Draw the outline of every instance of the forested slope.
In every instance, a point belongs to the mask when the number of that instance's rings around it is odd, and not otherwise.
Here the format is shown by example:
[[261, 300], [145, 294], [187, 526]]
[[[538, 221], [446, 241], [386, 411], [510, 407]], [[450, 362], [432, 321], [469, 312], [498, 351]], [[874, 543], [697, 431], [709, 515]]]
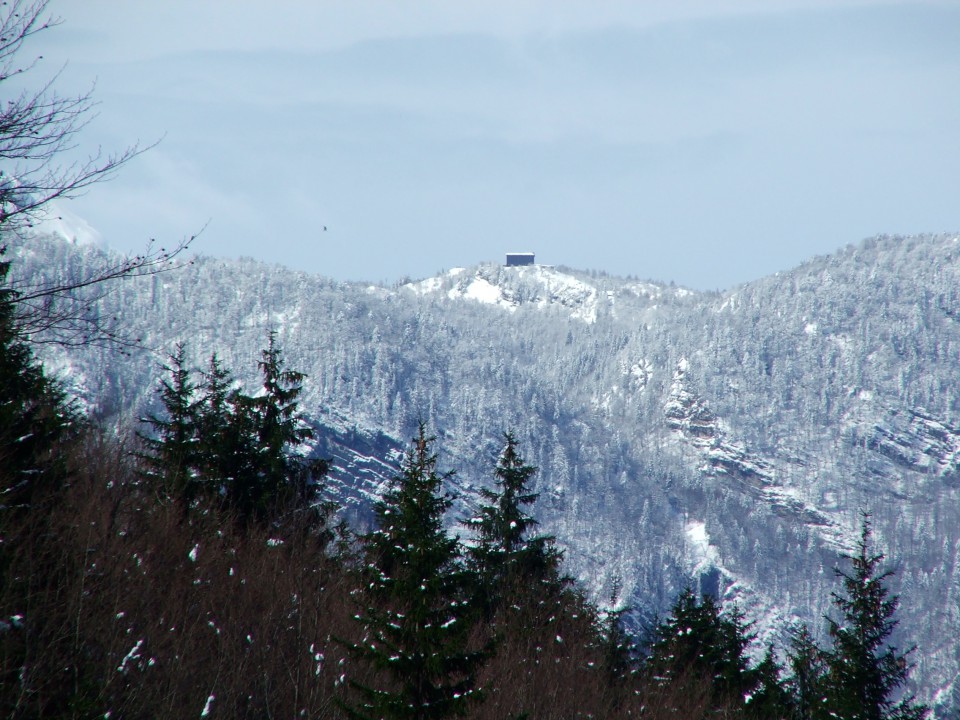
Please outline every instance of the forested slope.
[[[502, 429], [514, 431], [532, 465], [538, 465], [539, 519], [565, 550], [568, 570], [585, 580], [591, 598], [606, 598], [617, 583], [642, 618], [668, 607], [691, 579], [729, 603], [737, 602], [765, 638], [801, 620], [822, 633], [838, 553], [853, 549], [861, 509], [872, 513], [877, 541], [897, 569], [893, 588], [902, 593], [904, 644], [918, 644], [917, 673], [927, 700], [943, 688], [946, 703], [957, 670], [958, 601], [960, 407], [955, 390], [960, 384], [960, 244], [954, 236], [875, 238], [794, 269], [723, 293], [695, 293], [664, 285], [557, 268], [469, 267], [396, 287], [340, 283], [248, 260], [230, 262], [201, 257], [185, 271], [121, 285], [100, 304], [157, 351], [124, 357], [102, 350], [49, 348], [46, 361], [100, 418], [128, 425], [130, 417], [153, 406], [161, 364], [176, 342], [185, 342], [190, 362], [201, 368], [214, 351], [253, 388], [255, 358], [273, 329], [292, 366], [306, 372], [302, 404], [317, 432], [317, 453], [334, 459], [332, 482], [357, 523], [370, 522], [369, 502], [379, 495], [402, 446], [423, 419], [457, 473], [450, 482], [459, 495], [456, 512], [475, 506], [480, 487], [489, 487]], [[20, 251], [16, 270], [23, 278], [103, 261], [100, 250], [36, 237]]]

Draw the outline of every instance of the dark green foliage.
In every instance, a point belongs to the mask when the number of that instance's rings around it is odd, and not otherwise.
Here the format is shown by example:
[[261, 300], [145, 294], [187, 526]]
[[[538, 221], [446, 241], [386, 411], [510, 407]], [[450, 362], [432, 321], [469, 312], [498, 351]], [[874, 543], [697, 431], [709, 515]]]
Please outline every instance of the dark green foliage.
[[813, 720], [824, 712], [825, 680], [826, 667], [824, 655], [806, 626], [802, 626], [792, 638], [788, 658], [791, 674], [785, 685], [791, 699], [791, 712], [790, 716], [792, 720]]
[[864, 517], [855, 555], [847, 556], [852, 566], [849, 572], [837, 569], [836, 573], [842, 581], [843, 591], [831, 594], [839, 617], [826, 619], [833, 646], [825, 655], [827, 664], [826, 691], [827, 703], [832, 713], [848, 720], [884, 720], [888, 718], [916, 719], [924, 717], [928, 709], [913, 702], [912, 696], [897, 700], [896, 695], [906, 682], [909, 671], [908, 652], [903, 653], [887, 642], [897, 624], [894, 616], [898, 607], [898, 597], [890, 595], [885, 582], [893, 573], [879, 570], [885, 556], [870, 549], [871, 530], [869, 515]]
[[185, 363], [185, 351], [183, 343], [178, 343], [175, 351], [170, 357], [170, 364], [163, 367], [170, 377], [161, 381], [159, 397], [164, 409], [164, 417], [152, 415], [143, 420], [154, 431], [149, 435], [140, 435], [146, 449], [141, 455], [144, 475], [153, 482], [167, 497], [183, 499], [186, 507], [195, 499], [197, 490], [201, 435], [200, 430], [199, 405], [195, 396], [195, 388]]
[[756, 687], [749, 697], [749, 701], [745, 703], [745, 716], [759, 720], [768, 720], [772, 718], [788, 718], [792, 707], [791, 697], [781, 679], [782, 666], [777, 662], [774, 646], [769, 646], [762, 660], [752, 671]]
[[609, 607], [599, 625], [600, 637], [602, 644], [604, 663], [604, 669], [607, 675], [608, 681], [611, 685], [622, 681], [635, 667], [634, 656], [634, 646], [632, 638], [626, 631], [623, 620], [628, 608], [624, 607], [617, 608], [621, 587], [621, 582], [618, 576], [613, 583], [608, 603]]
[[51, 453], [61, 441], [74, 434], [79, 424], [78, 418], [68, 405], [62, 392], [45, 374], [21, 335], [15, 315], [17, 296], [6, 284], [10, 263], [2, 259], [5, 249], [0, 246], [0, 512], [7, 512], [14, 507], [28, 508], [44, 486], [58, 481], [58, 458]]
[[228, 490], [228, 496], [244, 517], [254, 517], [262, 521], [274, 510], [297, 501], [302, 505], [308, 501], [312, 482], [326, 474], [328, 466], [325, 460], [306, 460], [295, 453], [295, 448], [307, 440], [314, 438], [314, 432], [304, 423], [297, 401], [301, 393], [304, 374], [284, 367], [282, 353], [276, 342], [276, 333], [270, 332], [267, 349], [263, 350], [258, 364], [263, 378], [263, 393], [253, 397], [235, 394], [232, 399], [239, 426], [235, 431], [239, 437], [249, 432], [253, 440], [252, 469], [236, 477]]
[[21, 680], [21, 674], [31, 663], [30, 653], [33, 641], [30, 612], [37, 606], [36, 591], [49, 578], [33, 573], [40, 559], [32, 554], [27, 557], [29, 571], [21, 572], [23, 547], [30, 547], [36, 538], [50, 536], [49, 514], [56, 505], [58, 496], [73, 480], [69, 465], [64, 456], [67, 449], [80, 435], [82, 424], [55, 383], [48, 379], [26, 342], [16, 317], [17, 294], [6, 285], [10, 263], [3, 260], [4, 248], [0, 247], [0, 715], [8, 716], [14, 707], [12, 690]]
[[551, 585], [556, 589], [566, 584], [569, 580], [560, 576], [561, 553], [555, 548], [553, 537], [543, 535], [528, 536], [539, 523], [523, 509], [537, 501], [538, 495], [530, 490], [530, 482], [537, 469], [525, 463], [517, 450], [518, 443], [512, 434], [508, 432], [503, 434], [506, 445], [496, 466], [496, 490], [481, 489], [481, 495], [485, 501], [475, 516], [461, 522], [476, 534], [476, 545], [469, 550], [470, 565], [479, 582], [480, 603], [489, 619], [503, 600], [518, 584]]
[[166, 492], [182, 501], [188, 509], [200, 497], [226, 503], [244, 524], [269, 522], [286, 509], [307, 509], [313, 500], [317, 482], [328, 472], [327, 460], [309, 459], [297, 454], [296, 448], [314, 436], [297, 407], [304, 374], [284, 368], [282, 354], [273, 332], [258, 364], [263, 378], [263, 392], [253, 397], [231, 387], [233, 381], [214, 353], [199, 388], [193, 384], [185, 364], [183, 345], [179, 345], [167, 369], [171, 379], [162, 381], [160, 395], [165, 411], [164, 418], [152, 417], [145, 420], [154, 430], [153, 436], [144, 438], [147, 450], [142, 456], [146, 476], [157, 480]]
[[749, 669], [745, 650], [752, 638], [749, 634], [740, 614], [735, 610], [725, 615], [721, 614], [719, 606], [711, 596], [705, 595], [699, 603], [693, 592], [688, 588], [677, 599], [668, 618], [656, 628], [649, 652], [646, 669], [655, 684], [668, 694], [675, 691], [670, 686], [678, 682], [688, 682], [691, 676], [700, 678], [708, 687], [712, 705], [717, 708], [741, 704], [745, 696], [754, 692], [759, 684], [756, 671]]
[[483, 622], [479, 631], [496, 644], [497, 654], [483, 670], [482, 677], [487, 696], [479, 715], [484, 718], [525, 717], [549, 717], [559, 706], [583, 716], [608, 717], [629, 694], [624, 689], [629, 658], [624, 656], [626, 640], [618, 611], [609, 613], [602, 624], [596, 611], [569, 577], [562, 575], [560, 565], [562, 557], [552, 537], [533, 534], [538, 524], [526, 509], [539, 497], [529, 488], [536, 469], [523, 461], [514, 436], [504, 433], [505, 446], [497, 464], [495, 488], [481, 491], [483, 502], [474, 515], [460, 522], [474, 532], [476, 540], [467, 554]]
[[208, 489], [216, 494], [225, 493], [231, 479], [243, 473], [247, 458], [252, 453], [245, 441], [249, 433], [242, 431], [240, 427], [246, 421], [238, 416], [236, 401], [240, 391], [230, 389], [233, 382], [230, 372], [223, 367], [216, 353], [210, 357], [208, 370], [202, 373], [202, 381], [199, 387], [201, 397], [197, 410], [199, 449], [197, 454], [198, 472]]
[[364, 637], [349, 646], [354, 657], [369, 662], [383, 674], [382, 684], [351, 683], [361, 699], [348, 712], [353, 718], [444, 718], [462, 714], [477, 700], [476, 673], [486, 653], [469, 647], [472, 613], [466, 594], [467, 578], [461, 562], [459, 541], [445, 534], [444, 517], [452, 502], [443, 485], [449, 475], [437, 472], [437, 460], [422, 424], [390, 488], [375, 506], [379, 528], [365, 537], [367, 563], [363, 577], [368, 586], [363, 596], [366, 605], [358, 616]]

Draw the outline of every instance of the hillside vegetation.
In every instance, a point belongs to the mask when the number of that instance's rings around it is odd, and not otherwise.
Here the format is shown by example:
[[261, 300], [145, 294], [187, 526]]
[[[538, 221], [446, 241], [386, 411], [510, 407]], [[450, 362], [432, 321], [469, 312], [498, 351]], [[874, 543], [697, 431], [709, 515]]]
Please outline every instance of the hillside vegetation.
[[685, 591], [640, 647], [622, 625], [626, 607], [597, 608], [562, 570], [562, 554], [530, 513], [539, 496], [530, 486], [537, 469], [526, 463], [510, 433], [476, 513], [460, 519], [468, 538], [450, 535], [444, 522], [454, 500], [423, 422], [374, 509], [374, 528], [361, 536], [333, 521], [339, 508], [325, 493], [326, 460], [306, 460], [296, 449], [312, 433], [297, 407], [304, 375], [287, 367], [272, 334], [259, 362], [263, 392], [244, 395], [216, 359], [196, 383], [177, 349], [158, 392], [162, 410], [142, 422], [151, 432], [125, 446], [76, 413], [18, 336], [12, 310], [16, 295], [0, 296], [0, 356], [4, 364], [0, 423], [2, 568], [4, 581], [0, 593], [0, 703], [9, 717], [250, 717], [277, 716], [370, 718], [521, 717], [778, 717], [922, 717], [925, 708], [897, 698], [909, 672], [905, 656], [886, 644], [896, 624], [897, 599], [889, 596], [866, 518], [850, 571], [841, 571], [831, 648], [820, 648], [802, 631], [787, 653], [792, 672], [782, 675], [773, 646], [758, 664], [745, 654], [753, 637], [736, 608], [723, 613], [712, 596]]

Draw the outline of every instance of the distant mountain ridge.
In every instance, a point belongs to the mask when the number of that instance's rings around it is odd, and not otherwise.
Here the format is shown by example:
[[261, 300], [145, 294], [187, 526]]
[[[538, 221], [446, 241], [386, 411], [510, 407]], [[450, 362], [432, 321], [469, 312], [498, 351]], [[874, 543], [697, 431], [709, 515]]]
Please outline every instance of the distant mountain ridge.
[[[360, 523], [421, 417], [437, 435], [442, 466], [458, 469], [453, 481], [462, 513], [475, 501], [477, 489], [491, 481], [502, 429], [514, 431], [528, 460], [539, 467], [537, 516], [566, 550], [568, 565], [596, 599], [605, 599], [616, 581], [642, 617], [663, 609], [690, 581], [743, 608], [762, 639], [778, 636], [801, 620], [820, 632], [839, 552], [851, 546], [861, 509], [873, 512], [877, 540], [896, 572], [894, 589], [902, 594], [902, 645], [916, 644], [921, 697], [945, 711], [960, 706], [960, 648], [960, 281], [960, 239], [954, 235], [875, 238], [726, 292], [698, 292], [554, 267], [477, 265], [394, 287], [333, 281], [263, 263], [200, 258], [188, 270], [120, 285], [102, 304], [160, 352], [125, 358], [94, 349], [48, 349], [45, 360], [101, 417], [128, 418], [152, 402], [163, 353], [184, 340], [198, 367], [215, 350], [247, 385], [255, 382], [256, 354], [274, 328], [291, 366], [308, 373], [303, 406], [320, 433], [317, 452], [336, 459], [331, 489]], [[19, 250], [18, 273], [32, 277], [104, 262], [104, 250], [37, 235]]]

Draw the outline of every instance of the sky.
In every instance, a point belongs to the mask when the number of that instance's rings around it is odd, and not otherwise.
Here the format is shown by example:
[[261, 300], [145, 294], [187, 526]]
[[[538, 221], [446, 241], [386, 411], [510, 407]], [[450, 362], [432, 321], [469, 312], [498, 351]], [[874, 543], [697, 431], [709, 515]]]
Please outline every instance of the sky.
[[205, 256], [251, 256], [343, 280], [385, 281], [428, 277], [443, 269], [502, 259], [507, 251], [535, 251], [539, 262], [665, 281], [698, 289], [723, 289], [768, 275], [879, 233], [957, 232], [960, 220], [960, 2], [841, 0], [699, 0], [575, 2], [564, 0], [336, 0], [142, 0], [52, 0], [49, 10], [63, 23], [37, 35], [23, 52], [44, 56], [22, 81], [36, 84], [55, 75], [58, 93], [93, 91], [98, 113], [78, 138], [77, 153], [118, 150], [137, 142], [158, 144], [66, 208], [96, 228], [106, 245], [127, 252], [139, 252], [150, 237], [169, 245], [204, 228], [194, 247]]

